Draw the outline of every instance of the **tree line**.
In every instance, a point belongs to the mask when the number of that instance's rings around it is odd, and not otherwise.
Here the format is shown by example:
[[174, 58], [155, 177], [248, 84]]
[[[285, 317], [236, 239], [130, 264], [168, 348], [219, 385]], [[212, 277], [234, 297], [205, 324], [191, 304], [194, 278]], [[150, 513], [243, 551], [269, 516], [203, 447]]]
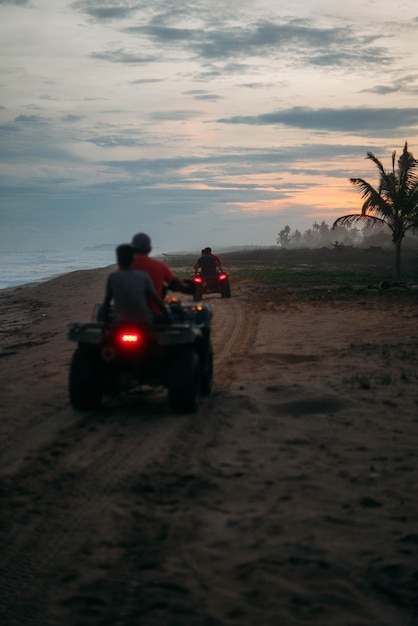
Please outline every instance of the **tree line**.
[[350, 246], [357, 245], [362, 241], [364, 236], [363, 231], [355, 227], [338, 226], [334, 229], [324, 221], [317, 223], [316, 220], [312, 227], [302, 232], [298, 229], [292, 230], [287, 224], [277, 235], [276, 243], [284, 248], [298, 248], [305, 247], [314, 248], [329, 245], [339, 245]]

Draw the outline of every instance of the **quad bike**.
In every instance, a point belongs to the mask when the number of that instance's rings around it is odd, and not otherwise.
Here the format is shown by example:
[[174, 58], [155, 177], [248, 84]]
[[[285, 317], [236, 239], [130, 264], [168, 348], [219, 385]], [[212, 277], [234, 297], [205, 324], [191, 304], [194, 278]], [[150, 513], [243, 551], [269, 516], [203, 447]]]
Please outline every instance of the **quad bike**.
[[204, 294], [216, 293], [220, 293], [222, 298], [231, 298], [231, 292], [228, 274], [222, 271], [218, 271], [214, 274], [208, 275], [204, 275], [197, 271], [192, 278], [194, 285], [193, 300], [197, 302], [202, 300]]
[[[200, 397], [211, 394], [213, 364], [210, 330], [211, 312], [207, 305], [179, 302], [175, 299], [167, 305], [173, 321], [169, 324], [156, 324], [149, 328], [129, 324], [96, 321], [70, 324], [68, 328], [68, 339], [77, 343], [71, 362], [69, 374], [69, 396], [72, 407], [77, 410], [96, 410], [100, 405], [104, 395], [114, 396], [124, 390], [143, 384], [154, 386], [164, 385], [167, 389], [170, 409], [175, 412], [195, 412], [199, 405]], [[92, 319], [98, 319], [95, 312]]]

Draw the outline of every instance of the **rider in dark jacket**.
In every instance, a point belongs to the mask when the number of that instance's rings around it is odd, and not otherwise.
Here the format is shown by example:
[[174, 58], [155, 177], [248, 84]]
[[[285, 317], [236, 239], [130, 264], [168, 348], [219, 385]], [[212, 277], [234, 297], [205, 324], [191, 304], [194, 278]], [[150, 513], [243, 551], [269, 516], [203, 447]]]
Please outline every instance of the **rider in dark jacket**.
[[220, 271], [222, 271], [221, 262], [220, 257], [213, 253], [211, 248], [210, 247], [206, 247], [202, 253], [204, 252], [208, 254], [214, 258]]
[[212, 254], [211, 249], [207, 247], [201, 251], [201, 255], [194, 266], [195, 272], [199, 272], [205, 276], [215, 275], [222, 270], [220, 263], [220, 259], [216, 255]]
[[196, 263], [194, 267], [196, 272], [200, 272], [204, 276], [208, 276], [216, 274], [218, 265], [215, 258], [205, 250], [202, 250], [202, 254]]

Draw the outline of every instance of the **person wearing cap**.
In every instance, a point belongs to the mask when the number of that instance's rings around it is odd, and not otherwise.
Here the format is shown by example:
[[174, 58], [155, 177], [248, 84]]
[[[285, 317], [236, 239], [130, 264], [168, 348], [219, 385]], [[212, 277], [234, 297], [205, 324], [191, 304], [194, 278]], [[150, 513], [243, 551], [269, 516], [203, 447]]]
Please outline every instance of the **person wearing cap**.
[[[152, 249], [150, 237], [144, 233], [137, 233], [132, 240], [132, 245], [135, 254], [132, 269], [139, 270], [148, 273], [158, 295], [163, 298], [165, 288], [175, 291], [180, 291], [186, 293], [191, 293], [190, 289], [190, 284], [175, 276], [171, 269], [163, 262], [148, 255]], [[151, 308], [155, 311], [155, 305], [150, 301]]]
[[[119, 271], [111, 272], [107, 278], [105, 294], [102, 311], [104, 321], [119, 321], [149, 325], [158, 321], [171, 322], [171, 317], [164, 303], [157, 293], [149, 275], [143, 271], [133, 270], [134, 250], [130, 244], [121, 244], [116, 249], [116, 255]], [[112, 300], [114, 305], [114, 312], [111, 316], [111, 306]], [[150, 309], [153, 304], [156, 314]]]

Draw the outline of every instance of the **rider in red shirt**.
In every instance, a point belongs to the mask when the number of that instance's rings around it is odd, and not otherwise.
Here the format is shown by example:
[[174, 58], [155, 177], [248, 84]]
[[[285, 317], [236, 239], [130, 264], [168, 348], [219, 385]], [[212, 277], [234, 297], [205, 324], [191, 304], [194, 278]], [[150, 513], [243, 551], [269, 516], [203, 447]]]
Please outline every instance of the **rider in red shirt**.
[[[132, 240], [132, 244], [135, 254], [132, 269], [143, 271], [149, 274], [158, 295], [163, 298], [164, 294], [165, 288], [169, 288], [173, 291], [182, 291], [186, 293], [190, 293], [190, 285], [174, 275], [171, 269], [163, 262], [148, 256], [152, 248], [150, 237], [144, 233], [137, 233]], [[149, 305], [152, 310], [158, 312], [154, 303], [150, 301]]]

